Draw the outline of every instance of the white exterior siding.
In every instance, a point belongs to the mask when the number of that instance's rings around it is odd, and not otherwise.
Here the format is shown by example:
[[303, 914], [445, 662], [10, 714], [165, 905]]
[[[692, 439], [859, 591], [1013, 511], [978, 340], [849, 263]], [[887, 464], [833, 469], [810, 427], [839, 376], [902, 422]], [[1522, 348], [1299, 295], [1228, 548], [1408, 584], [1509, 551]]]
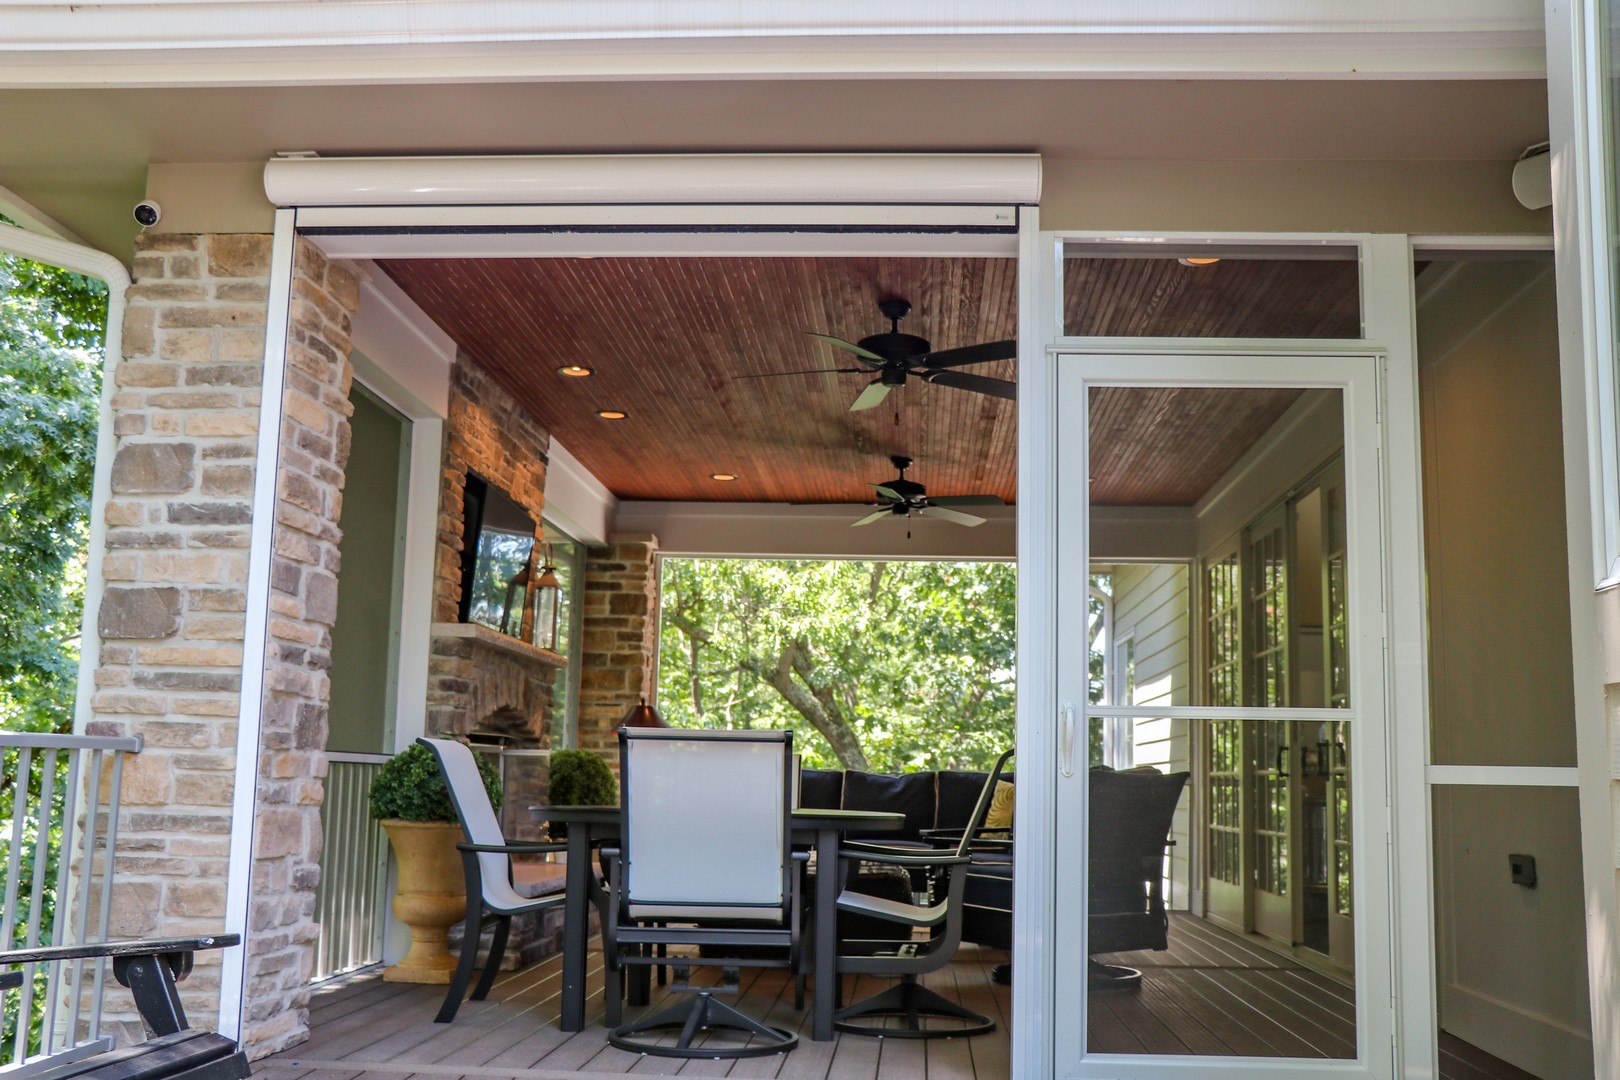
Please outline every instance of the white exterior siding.
[[[1190, 569], [1184, 564], [1140, 564], [1121, 566], [1114, 571], [1114, 627], [1117, 641], [1130, 634], [1134, 641], [1134, 693], [1130, 704], [1166, 706], [1190, 705], [1191, 649]], [[1138, 719], [1133, 724], [1134, 765], [1151, 765], [1165, 772], [1192, 771], [1189, 724], [1186, 720]], [[1171, 906], [1182, 910], [1190, 906], [1191, 859], [1191, 796], [1184, 796], [1171, 833], [1176, 843], [1167, 862], [1166, 897]]]

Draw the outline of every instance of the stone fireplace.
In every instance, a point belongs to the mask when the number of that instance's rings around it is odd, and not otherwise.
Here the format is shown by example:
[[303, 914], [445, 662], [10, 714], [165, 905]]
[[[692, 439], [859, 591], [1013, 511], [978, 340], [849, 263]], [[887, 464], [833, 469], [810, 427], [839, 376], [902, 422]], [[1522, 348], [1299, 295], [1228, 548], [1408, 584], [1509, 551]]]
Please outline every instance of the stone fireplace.
[[[561, 655], [479, 625], [459, 622], [465, 501], [468, 473], [475, 473], [502, 490], [536, 522], [536, 541], [542, 541], [545, 478], [550, 442], [548, 432], [464, 353], [452, 371], [441, 480], [434, 588], [434, 622], [429, 670], [426, 728], [430, 735], [470, 736], [498, 758], [505, 796], [501, 817], [504, 835], [512, 839], [540, 839], [541, 829], [531, 821], [527, 808], [546, 799], [548, 753], [553, 741], [554, 686], [567, 661]], [[561, 909], [515, 921], [506, 956], [509, 967], [560, 948]], [[562, 884], [549, 866], [520, 864], [517, 873], [519, 891], [537, 895]]]

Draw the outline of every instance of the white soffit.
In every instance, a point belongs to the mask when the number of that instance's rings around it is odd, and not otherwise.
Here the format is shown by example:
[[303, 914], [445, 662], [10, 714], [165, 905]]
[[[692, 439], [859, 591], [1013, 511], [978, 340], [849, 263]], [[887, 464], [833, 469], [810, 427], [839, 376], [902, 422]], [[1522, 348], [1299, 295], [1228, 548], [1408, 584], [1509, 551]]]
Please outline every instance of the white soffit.
[[285, 207], [413, 207], [614, 204], [937, 204], [975, 206], [1034, 205], [1040, 199], [1041, 167], [1039, 154], [664, 154], [343, 158], [277, 157], [265, 165], [265, 194], [274, 205]]

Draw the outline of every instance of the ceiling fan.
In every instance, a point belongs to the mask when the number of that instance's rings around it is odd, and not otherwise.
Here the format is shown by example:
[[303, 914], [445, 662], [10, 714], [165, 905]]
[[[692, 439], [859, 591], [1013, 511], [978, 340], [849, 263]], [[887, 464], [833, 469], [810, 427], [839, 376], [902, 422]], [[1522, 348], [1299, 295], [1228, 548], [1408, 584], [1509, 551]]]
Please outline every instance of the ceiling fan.
[[943, 520], [970, 527], [982, 524], [987, 519], [958, 511], [953, 507], [1004, 505], [1004, 501], [995, 495], [970, 495], [930, 498], [922, 484], [907, 479], [905, 474], [913, 463], [911, 457], [893, 454], [890, 459], [899, 472], [899, 477], [884, 484], [870, 484], [878, 496], [877, 509], [852, 525], [864, 526], [890, 516], [908, 517], [912, 514]]
[[990, 342], [935, 352], [927, 339], [899, 331], [898, 323], [912, 310], [908, 300], [893, 298], [879, 301], [878, 306], [883, 316], [891, 321], [890, 332], [870, 335], [855, 343], [826, 334], [810, 333], [806, 335], [853, 354], [860, 366], [840, 369], [816, 369], [738, 377], [751, 378], [826, 372], [876, 375], [851, 405], [850, 411], [860, 411], [880, 406], [891, 390], [904, 384], [908, 376], [917, 376], [930, 383], [962, 389], [1015, 401], [1016, 383], [953, 370], [965, 366], [1015, 358], [1016, 340]]

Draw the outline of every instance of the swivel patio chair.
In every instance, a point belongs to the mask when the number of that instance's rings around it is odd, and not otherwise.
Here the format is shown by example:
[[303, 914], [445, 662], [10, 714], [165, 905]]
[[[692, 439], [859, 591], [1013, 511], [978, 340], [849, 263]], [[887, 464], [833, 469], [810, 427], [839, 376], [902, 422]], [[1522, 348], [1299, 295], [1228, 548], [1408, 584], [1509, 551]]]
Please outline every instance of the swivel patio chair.
[[1162, 889], [1164, 856], [1170, 840], [1176, 806], [1190, 773], [1162, 774], [1148, 766], [1121, 772], [1099, 768], [1090, 771], [1088, 981], [1093, 991], [1139, 988], [1143, 974], [1137, 969], [1105, 963], [1094, 958], [1100, 953], [1168, 949], [1168, 915]]
[[566, 845], [555, 843], [509, 842], [505, 839], [471, 751], [465, 744], [447, 739], [421, 738], [416, 741], [433, 752], [466, 840], [457, 844], [462, 857], [467, 906], [460, 955], [453, 979], [435, 1022], [452, 1022], [467, 992], [484, 925], [494, 922], [492, 941], [485, 967], [470, 999], [480, 1001], [487, 998], [501, 964], [513, 917], [562, 905], [562, 893], [530, 900], [517, 892], [512, 879], [512, 855], [566, 851]]
[[[1141, 986], [1141, 971], [1096, 960], [1096, 955], [1124, 951], [1168, 949], [1168, 913], [1162, 892], [1163, 858], [1170, 839], [1175, 809], [1189, 776], [1187, 771], [1166, 775], [1147, 765], [1122, 772], [1099, 766], [1089, 770], [1089, 855], [1088, 982], [1093, 990], [1123, 990]], [[965, 892], [964, 939], [993, 948], [1010, 950], [1012, 942], [1013, 845], [1006, 840], [976, 839]], [[1010, 982], [1010, 965], [994, 972], [998, 982]]]
[[[619, 1003], [611, 988], [607, 1003], [611, 1045], [633, 1052], [683, 1058], [739, 1058], [781, 1053], [798, 1045], [795, 1033], [767, 1026], [714, 996], [738, 990], [742, 967], [786, 967], [798, 978], [801, 955], [800, 869], [807, 856], [793, 853], [790, 817], [794, 777], [791, 732], [624, 728], [619, 731], [621, 755], [621, 847], [604, 849], [609, 879], [608, 915], [603, 920], [604, 953], [611, 970], [610, 987], [621, 983], [623, 969], [668, 964], [674, 969], [673, 992], [691, 992], [694, 998], [629, 1024], [619, 1024]], [[688, 978], [694, 964], [722, 968], [721, 985], [696, 985]], [[688, 950], [665, 958], [651, 954], [656, 945]]]
[[[891, 1038], [928, 1038], [969, 1036], [993, 1032], [996, 1023], [918, 984], [918, 977], [943, 968], [953, 959], [962, 939], [963, 897], [973, 838], [983, 825], [997, 785], [1013, 752], [1009, 750], [1000, 757], [985, 781], [967, 826], [953, 845], [925, 851], [914, 846], [896, 847], [866, 842], [847, 842], [840, 850], [841, 873], [853, 865], [872, 863], [925, 871], [936, 878], [930, 897], [941, 897], [925, 907], [843, 889], [837, 902], [840, 912], [855, 912], [904, 928], [906, 941], [841, 941], [837, 972], [897, 977], [901, 980], [882, 992], [837, 1012], [834, 1027], [843, 1032]], [[931, 935], [924, 941], [909, 940], [911, 930], [928, 929]], [[932, 1016], [948, 1022], [928, 1027], [924, 1020]], [[901, 1019], [901, 1027], [884, 1026], [888, 1018]]]

